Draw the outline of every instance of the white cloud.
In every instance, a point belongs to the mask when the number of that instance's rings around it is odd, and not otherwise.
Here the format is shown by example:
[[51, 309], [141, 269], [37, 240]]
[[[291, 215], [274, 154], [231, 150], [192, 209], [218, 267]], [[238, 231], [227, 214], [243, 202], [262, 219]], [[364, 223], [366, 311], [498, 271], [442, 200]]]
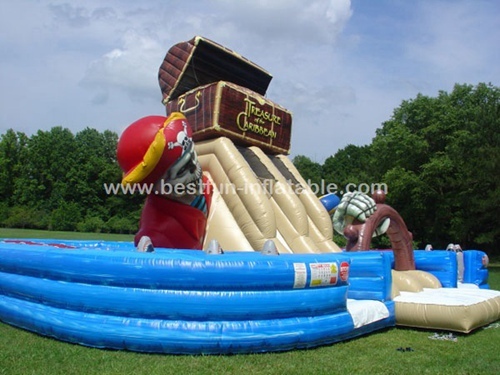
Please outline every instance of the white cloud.
[[435, 79], [439, 76], [450, 83], [478, 83], [468, 81], [481, 79], [484, 71], [495, 70], [498, 78], [499, 64], [491, 64], [492, 60], [499, 61], [500, 53], [497, 47], [500, 35], [499, 28], [498, 4], [494, 2], [478, 0], [478, 1], [463, 0], [454, 2], [452, 7], [449, 2], [438, 1], [430, 2], [421, 2], [418, 7], [419, 21], [418, 30], [412, 30], [413, 39], [407, 39], [407, 57], [421, 63], [420, 69], [426, 69], [430, 79]]
[[121, 42], [122, 46], [104, 54], [103, 56], [91, 62], [81, 82], [84, 87], [94, 88], [98, 90], [100, 97], [105, 92], [111, 89], [123, 90], [128, 93], [133, 100], [154, 100], [154, 94], [158, 94], [157, 85], [157, 72], [162, 58], [165, 53], [162, 47], [157, 41], [145, 35], [141, 35], [131, 30], [124, 35]]
[[0, 0], [0, 33], [5, 36], [0, 41], [0, 79], [2, 83], [0, 121], [0, 134], [10, 127], [27, 132], [63, 125], [77, 131], [87, 125], [119, 131], [142, 115], [164, 113], [157, 78], [158, 69], [168, 49], [176, 43], [200, 34], [235, 50], [269, 71], [274, 76], [267, 93], [268, 98], [291, 110], [294, 114], [292, 153], [310, 155], [321, 161], [349, 143], [368, 144], [378, 128], [403, 100], [415, 97], [418, 92], [435, 96], [439, 90], [451, 90], [455, 82], [476, 84], [481, 81], [496, 83], [500, 81], [498, 41], [500, 37], [498, 19], [500, 4], [492, 0], [423, 1], [297, 0], [181, 0], [105, 1], [18, 0], [10, 2]]
[[217, 21], [225, 28], [231, 30], [233, 39], [239, 36], [246, 38], [246, 44], [250, 41], [256, 44], [251, 47], [266, 50], [275, 47], [278, 43], [286, 48], [290, 46], [304, 43], [312, 45], [333, 43], [351, 16], [350, 0], [312, 0], [308, 1], [296, 0], [242, 0], [238, 1], [224, 0], [216, 0], [214, 8], [219, 14]]

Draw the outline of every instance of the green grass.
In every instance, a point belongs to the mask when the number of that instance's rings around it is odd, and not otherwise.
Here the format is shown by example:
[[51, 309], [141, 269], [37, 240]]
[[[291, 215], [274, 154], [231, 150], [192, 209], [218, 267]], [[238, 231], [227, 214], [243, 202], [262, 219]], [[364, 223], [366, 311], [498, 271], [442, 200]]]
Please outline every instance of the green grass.
[[[103, 350], [60, 342], [0, 323], [0, 374], [14, 375], [19, 374], [97, 374], [115, 374], [119, 375], [138, 374], [293, 374], [307, 375], [312, 374], [396, 374], [400, 375], [417, 374], [500, 374], [500, 328], [493, 324], [487, 329], [479, 329], [468, 335], [457, 334], [457, 342], [428, 339], [435, 331], [398, 328], [387, 329], [344, 342], [308, 350], [298, 350], [280, 353], [274, 353], [222, 356], [179, 356], [135, 353], [131, 352]], [[0, 238], [47, 238], [117, 240], [132, 240], [132, 236], [31, 231], [0, 229]], [[490, 287], [500, 291], [500, 265], [494, 263], [490, 268]], [[398, 347], [410, 347], [415, 351], [399, 352]]]
[[0, 238], [23, 238], [54, 239], [67, 239], [90, 240], [128, 241], [133, 241], [133, 235], [120, 234], [98, 233], [65, 232], [61, 231], [48, 231], [40, 230], [22, 229], [0, 228]]

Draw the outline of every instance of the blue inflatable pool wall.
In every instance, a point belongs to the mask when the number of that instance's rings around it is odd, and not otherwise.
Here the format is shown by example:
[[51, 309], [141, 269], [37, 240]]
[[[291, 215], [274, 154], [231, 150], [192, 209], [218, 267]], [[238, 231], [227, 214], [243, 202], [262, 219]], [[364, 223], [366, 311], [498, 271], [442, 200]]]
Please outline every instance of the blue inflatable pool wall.
[[[93, 347], [173, 354], [215, 354], [281, 351], [329, 344], [395, 325], [395, 307], [391, 297], [393, 254], [390, 250], [347, 253], [266, 255], [256, 252], [227, 252], [223, 254], [207, 254], [201, 251], [158, 249], [153, 253], [138, 253], [131, 242], [111, 242], [44, 240], [5, 240], [0, 243], [0, 321], [61, 340]], [[415, 251], [416, 268], [434, 274], [445, 287], [457, 287], [456, 253], [443, 251]], [[487, 288], [487, 270], [483, 251], [466, 251], [464, 258], [466, 269], [463, 280]], [[348, 307], [350, 301], [379, 301], [388, 312], [387, 316], [362, 324], [356, 323]]]
[[[349, 293], [348, 274], [352, 259], [344, 253], [293, 255], [265, 255], [254, 252], [230, 252], [219, 255], [209, 255], [199, 251], [158, 249], [155, 253], [137, 253], [131, 243], [31, 240], [29, 244], [0, 242], [0, 316], [2, 321], [32, 331], [66, 341], [94, 347], [163, 353], [195, 354], [236, 353], [278, 351], [329, 344], [395, 324], [393, 302], [388, 300], [389, 267], [382, 266], [389, 261], [380, 253], [355, 256], [351, 270], [352, 289]], [[390, 310], [390, 317], [356, 329], [346, 306], [348, 293], [351, 298], [375, 298], [385, 302]]]
[[[456, 288], [458, 283], [457, 253], [443, 250], [437, 251], [431, 251], [415, 250], [414, 253], [416, 269], [431, 273], [437, 277], [441, 283], [443, 287], [449, 287]], [[490, 289], [487, 283], [488, 277], [488, 257], [483, 251], [475, 250], [468, 250], [463, 252], [464, 266], [463, 281], [461, 282], [478, 285], [481, 289]]]

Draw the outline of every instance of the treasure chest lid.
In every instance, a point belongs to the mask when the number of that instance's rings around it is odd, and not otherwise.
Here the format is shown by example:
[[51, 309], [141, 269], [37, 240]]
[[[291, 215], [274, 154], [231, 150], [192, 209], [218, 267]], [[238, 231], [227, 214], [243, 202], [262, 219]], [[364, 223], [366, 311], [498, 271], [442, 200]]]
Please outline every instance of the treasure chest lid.
[[219, 81], [227, 81], [248, 88], [264, 96], [272, 78], [271, 74], [256, 64], [235, 52], [219, 44], [201, 36], [195, 36], [192, 40], [176, 44], [169, 49], [160, 67], [158, 76], [164, 104], [197, 87]]

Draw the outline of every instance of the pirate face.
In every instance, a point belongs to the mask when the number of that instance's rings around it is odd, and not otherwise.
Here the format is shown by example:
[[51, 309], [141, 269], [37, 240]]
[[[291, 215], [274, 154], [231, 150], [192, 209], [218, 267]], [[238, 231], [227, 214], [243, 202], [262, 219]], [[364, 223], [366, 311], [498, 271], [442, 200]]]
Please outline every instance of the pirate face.
[[193, 182], [196, 182], [201, 179], [202, 173], [201, 165], [199, 163], [196, 152], [194, 149], [194, 145], [191, 140], [188, 146], [184, 151], [181, 157], [171, 166], [167, 172], [166, 176], [168, 181], [173, 185], [186, 185]]
[[166, 195], [176, 197], [181, 197], [187, 195], [194, 195], [199, 193], [199, 188], [201, 183], [202, 171], [201, 165], [199, 163], [196, 152], [194, 149], [194, 145], [191, 139], [186, 137], [183, 147], [183, 152], [178, 160], [169, 168], [158, 182], [161, 184], [161, 189], [162, 195]]

